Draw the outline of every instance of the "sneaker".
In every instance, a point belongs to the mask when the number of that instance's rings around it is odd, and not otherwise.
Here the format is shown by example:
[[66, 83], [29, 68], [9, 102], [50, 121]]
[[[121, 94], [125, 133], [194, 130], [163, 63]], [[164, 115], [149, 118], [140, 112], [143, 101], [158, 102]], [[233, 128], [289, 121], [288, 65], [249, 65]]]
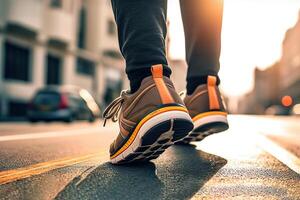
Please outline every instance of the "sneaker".
[[194, 130], [185, 138], [180, 143], [188, 143], [194, 141], [201, 141], [206, 137], [212, 134], [222, 132], [228, 129], [229, 127], [227, 119], [227, 112], [225, 107], [219, 90], [216, 84], [217, 80], [215, 76], [208, 76], [207, 84], [198, 86], [192, 95], [188, 95], [184, 98], [184, 102], [188, 110], [194, 124]]
[[115, 122], [119, 119], [119, 134], [110, 147], [110, 159], [113, 164], [120, 164], [139, 161], [148, 161], [156, 158], [175, 142], [182, 139], [187, 136], [190, 131], [193, 130], [193, 123], [183, 102], [180, 97], [176, 92], [170, 79], [163, 76], [163, 69], [162, 65], [155, 65], [151, 67], [152, 72], [152, 76], [148, 77], [143, 80], [139, 89], [134, 93], [130, 95], [130, 91], [123, 91], [120, 96], [111, 103], [105, 110], [103, 114], [104, 120], [111, 119]]

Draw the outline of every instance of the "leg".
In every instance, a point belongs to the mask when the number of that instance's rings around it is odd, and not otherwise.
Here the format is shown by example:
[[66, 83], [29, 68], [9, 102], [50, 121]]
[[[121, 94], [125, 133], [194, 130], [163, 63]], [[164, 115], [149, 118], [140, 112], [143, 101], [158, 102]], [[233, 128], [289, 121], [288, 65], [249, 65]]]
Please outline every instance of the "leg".
[[218, 74], [220, 66], [219, 60], [221, 45], [221, 30], [222, 24], [223, 0], [181, 0], [181, 7], [186, 39], [186, 54], [188, 66], [187, 83], [187, 94], [184, 100], [185, 104], [194, 123], [194, 129], [189, 136], [184, 139], [183, 142], [188, 143], [192, 141], [199, 141], [212, 134], [224, 131], [228, 129], [227, 112], [225, 107], [218, 87], [219, 81]]
[[119, 121], [119, 133], [110, 147], [110, 157], [112, 163], [117, 164], [136, 162], [143, 162], [155, 159], [165, 151], [171, 145], [187, 136], [189, 132], [193, 129], [193, 124], [187, 110], [169, 78], [171, 71], [168, 67], [165, 52], [166, 20], [166, 12], [167, 0], [112, 0], [115, 17], [118, 26], [119, 42], [122, 53], [126, 60], [126, 71], [130, 80], [131, 92], [125, 91], [104, 110], [103, 115], [105, 121], [111, 118], [113, 122]]
[[188, 65], [187, 83], [188, 93], [192, 93], [193, 91], [198, 85], [206, 83], [208, 74], [209, 75], [217, 76], [219, 71], [220, 65], [219, 61], [221, 46], [221, 32], [222, 24], [223, 4], [223, 0], [181, 0], [181, 9], [186, 41], [186, 57]]
[[169, 77], [171, 72], [167, 62], [165, 50], [166, 24], [167, 0], [152, 0], [149, 2], [146, 0], [112, 0], [112, 5], [118, 29], [118, 34], [120, 49], [126, 61], [126, 72], [130, 81], [131, 89], [132, 94], [138, 89], [142, 80], [146, 77], [151, 75], [151, 66], [155, 64], [163, 64], [164, 68], [164, 75]]

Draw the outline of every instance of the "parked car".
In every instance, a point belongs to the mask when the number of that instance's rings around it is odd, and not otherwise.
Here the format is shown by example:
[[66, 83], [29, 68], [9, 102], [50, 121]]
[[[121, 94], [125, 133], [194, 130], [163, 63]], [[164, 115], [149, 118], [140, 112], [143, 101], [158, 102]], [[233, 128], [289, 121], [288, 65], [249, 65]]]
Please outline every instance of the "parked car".
[[28, 118], [31, 122], [44, 121], [60, 121], [71, 122], [75, 120], [87, 120], [91, 122], [95, 121], [96, 118], [100, 117], [100, 111], [99, 107], [92, 96], [87, 90], [83, 89], [73, 86], [66, 86], [64, 87], [48, 87], [38, 90], [32, 99], [29, 105], [28, 112]]
[[290, 115], [290, 109], [289, 107], [285, 107], [281, 105], [273, 105], [269, 107], [265, 110], [265, 114], [268, 115]]

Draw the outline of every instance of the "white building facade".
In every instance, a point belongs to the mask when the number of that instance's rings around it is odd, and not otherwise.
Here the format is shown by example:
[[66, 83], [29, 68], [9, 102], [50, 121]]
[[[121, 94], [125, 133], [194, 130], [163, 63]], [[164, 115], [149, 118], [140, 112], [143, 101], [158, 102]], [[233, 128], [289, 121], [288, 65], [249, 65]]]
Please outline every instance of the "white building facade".
[[118, 93], [120, 89], [129, 85], [125, 80], [124, 68], [125, 64], [118, 47], [117, 32], [111, 7], [110, 0], [0, 0], [0, 117], [15, 116], [24, 116], [26, 113], [26, 106], [36, 91], [40, 88], [50, 85], [75, 85], [87, 89], [95, 98], [100, 103], [102, 103], [107, 91], [113, 91]]

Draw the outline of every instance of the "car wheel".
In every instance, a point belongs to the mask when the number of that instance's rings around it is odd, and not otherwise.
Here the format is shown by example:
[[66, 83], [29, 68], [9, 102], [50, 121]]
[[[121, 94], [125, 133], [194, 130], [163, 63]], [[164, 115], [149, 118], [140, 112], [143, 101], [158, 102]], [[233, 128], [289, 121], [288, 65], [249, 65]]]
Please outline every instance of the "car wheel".
[[32, 123], [37, 123], [39, 121], [35, 119], [30, 119], [28, 120]]
[[63, 120], [67, 123], [72, 123], [74, 120], [74, 116], [72, 115], [70, 115], [67, 119]]

